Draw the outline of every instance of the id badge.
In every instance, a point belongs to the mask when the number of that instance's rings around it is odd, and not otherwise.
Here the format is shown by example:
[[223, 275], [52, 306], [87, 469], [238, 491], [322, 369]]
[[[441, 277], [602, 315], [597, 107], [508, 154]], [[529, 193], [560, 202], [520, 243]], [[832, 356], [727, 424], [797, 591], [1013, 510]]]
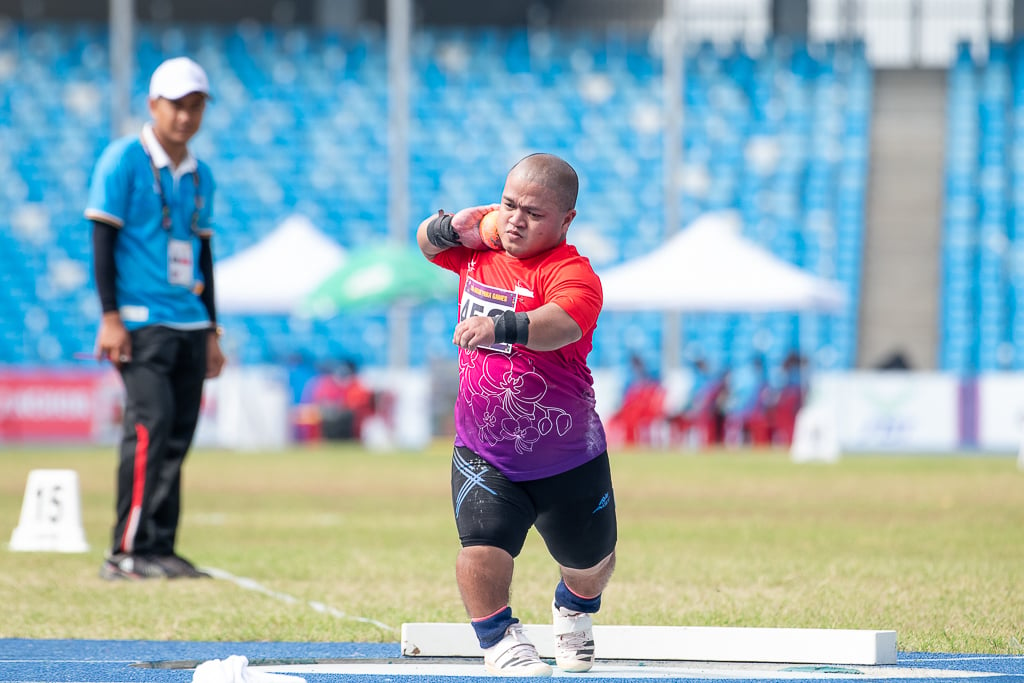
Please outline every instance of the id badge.
[[[459, 321], [464, 320], [471, 316], [483, 315], [490, 316], [507, 311], [515, 311], [517, 295], [515, 292], [486, 285], [468, 277], [460, 301], [460, 308]], [[487, 346], [482, 345], [478, 348], [488, 349], [505, 353], [511, 353], [512, 345], [505, 343], [497, 343]]]
[[168, 243], [168, 280], [171, 285], [180, 286], [191, 288], [194, 282], [194, 260], [193, 245], [191, 241], [170, 239]]

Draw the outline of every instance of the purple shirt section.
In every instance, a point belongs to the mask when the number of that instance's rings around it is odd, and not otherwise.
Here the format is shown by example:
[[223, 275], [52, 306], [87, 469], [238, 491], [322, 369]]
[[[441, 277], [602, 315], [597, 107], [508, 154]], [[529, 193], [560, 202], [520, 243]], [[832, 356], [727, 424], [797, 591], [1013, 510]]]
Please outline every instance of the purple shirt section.
[[[597, 414], [591, 374], [585, 364], [570, 359], [580, 357], [560, 350], [540, 352], [518, 345], [500, 344], [474, 351], [461, 350], [459, 356], [459, 393], [455, 407], [456, 445], [468, 447], [514, 481], [541, 479], [570, 470], [598, 456], [606, 450], [605, 432]], [[462, 294], [462, 308], [468, 316], [472, 310], [488, 313], [494, 310], [516, 310], [517, 292], [486, 285], [469, 278]]]

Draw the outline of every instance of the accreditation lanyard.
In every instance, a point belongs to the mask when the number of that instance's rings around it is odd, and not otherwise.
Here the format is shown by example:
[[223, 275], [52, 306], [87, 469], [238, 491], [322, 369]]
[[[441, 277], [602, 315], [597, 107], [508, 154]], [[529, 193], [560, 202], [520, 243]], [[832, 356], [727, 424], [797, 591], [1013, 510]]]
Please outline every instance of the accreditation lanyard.
[[[162, 210], [162, 227], [170, 234], [173, 227], [172, 213], [164, 192], [160, 171], [154, 162], [144, 139], [141, 142], [154, 177], [155, 189], [160, 199]], [[202, 207], [202, 198], [200, 192], [200, 180], [197, 166], [191, 173], [195, 187], [194, 200], [194, 207], [191, 218], [191, 226], [192, 234], [198, 234], [198, 227], [200, 211]]]

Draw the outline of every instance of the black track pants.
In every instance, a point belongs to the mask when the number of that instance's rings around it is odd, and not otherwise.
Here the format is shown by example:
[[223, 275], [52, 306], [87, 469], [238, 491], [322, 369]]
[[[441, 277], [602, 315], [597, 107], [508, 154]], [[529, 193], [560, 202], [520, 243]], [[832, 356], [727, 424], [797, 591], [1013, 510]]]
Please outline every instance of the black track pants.
[[207, 329], [183, 331], [160, 326], [149, 326], [132, 332], [132, 360], [120, 369], [126, 392], [123, 436], [120, 446], [120, 460], [117, 478], [116, 525], [113, 531], [112, 551], [148, 555], [171, 555], [174, 551], [181, 506], [181, 467], [192, 440], [198, 419], [206, 368]]

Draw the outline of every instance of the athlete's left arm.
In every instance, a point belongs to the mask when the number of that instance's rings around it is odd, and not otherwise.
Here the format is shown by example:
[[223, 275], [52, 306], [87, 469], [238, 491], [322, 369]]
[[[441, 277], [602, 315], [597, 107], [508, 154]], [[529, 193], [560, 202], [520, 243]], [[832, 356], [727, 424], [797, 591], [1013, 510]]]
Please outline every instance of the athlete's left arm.
[[553, 268], [548, 269], [542, 285], [544, 304], [527, 312], [529, 319], [527, 348], [538, 351], [552, 351], [579, 341], [595, 324], [602, 306], [603, 296], [600, 281], [584, 259], [568, 259]]
[[[536, 351], [552, 351], [577, 341], [582, 337], [582, 331], [577, 322], [556, 303], [548, 303], [526, 313], [514, 314], [518, 316], [528, 316], [528, 325], [526, 331], [526, 341], [524, 345], [522, 331], [514, 342]], [[453, 337], [453, 344], [471, 350], [475, 349], [479, 346], [487, 346], [495, 344], [498, 321], [496, 317], [480, 316], [470, 316], [456, 325]], [[517, 322], [511, 321], [512, 329], [517, 329]], [[504, 337], [501, 341], [514, 341]]]
[[211, 324], [211, 329], [217, 329], [217, 318], [215, 300], [214, 268], [213, 263], [212, 247], [209, 234], [200, 237], [200, 249], [199, 264], [200, 272], [203, 277], [204, 285], [200, 293], [200, 297], [208, 313]]
[[582, 336], [582, 330], [574, 319], [556, 303], [547, 303], [536, 309], [529, 311], [529, 332], [527, 348], [538, 351], [548, 351], [555, 350], [579, 340]]

